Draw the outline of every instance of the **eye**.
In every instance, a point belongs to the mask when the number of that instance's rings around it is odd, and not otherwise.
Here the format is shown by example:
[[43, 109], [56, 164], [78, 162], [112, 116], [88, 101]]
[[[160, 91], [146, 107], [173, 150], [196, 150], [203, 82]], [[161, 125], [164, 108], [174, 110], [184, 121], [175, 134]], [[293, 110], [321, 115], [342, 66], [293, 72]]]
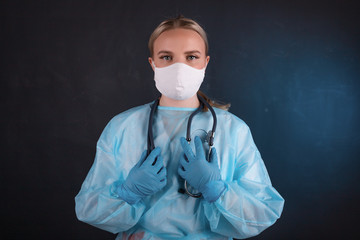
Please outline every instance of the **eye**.
[[187, 57], [189, 61], [190, 60], [194, 60], [200, 58], [194, 55], [191, 55]]
[[167, 55], [163, 55], [165, 56], [161, 56], [160, 59], [167, 60], [165, 61], [171, 60], [171, 56]]

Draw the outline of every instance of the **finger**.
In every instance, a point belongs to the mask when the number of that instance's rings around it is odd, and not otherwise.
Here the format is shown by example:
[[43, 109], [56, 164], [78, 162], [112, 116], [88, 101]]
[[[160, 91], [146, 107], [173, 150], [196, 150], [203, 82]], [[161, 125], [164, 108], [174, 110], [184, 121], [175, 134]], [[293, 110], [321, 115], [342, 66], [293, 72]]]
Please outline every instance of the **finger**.
[[200, 138], [201, 137], [196, 136], [195, 139], [195, 141], [196, 155], [198, 159], [206, 159], [205, 156], [205, 154], [202, 142]]
[[159, 181], [163, 184], [161, 184], [161, 188], [165, 187], [167, 183], [167, 178], [166, 177], [164, 178]]
[[156, 157], [160, 155], [161, 151], [160, 147], [156, 147], [155, 150], [154, 148], [146, 159], [143, 164], [144, 166], [148, 166], [152, 165], [155, 160]]
[[190, 164], [189, 163], [185, 158], [185, 155], [183, 158], [182, 156], [179, 160], [179, 164], [180, 164], [185, 167], [186, 167]]
[[185, 153], [180, 156], [182, 156], [181, 160], [182, 159], [186, 162], [184, 163], [189, 163], [189, 161], [186, 155], [185, 154]]
[[180, 165], [179, 165], [178, 169], [178, 173], [184, 180], [186, 176], [186, 172], [184, 171], [182, 166]]
[[210, 161], [213, 165], [214, 164], [218, 165], [218, 161], [216, 149], [214, 147], [211, 149], [210, 156]]
[[190, 161], [195, 158], [195, 156], [190, 146], [184, 137], [181, 137], [180, 139], [181, 145], [183, 149], [185, 154], [189, 161]]
[[157, 175], [164, 167], [163, 160], [161, 156], [161, 155], [157, 157], [157, 161], [155, 165], [154, 166], [154, 171]]
[[158, 179], [162, 179], [166, 178], [167, 174], [166, 168], [162, 168], [157, 175]]
[[163, 159], [161, 155], [160, 155], [155, 159], [157, 159], [155, 165], [154, 163], [154, 168], [158, 169], [162, 167], [163, 165], [164, 167], [163, 160]]
[[154, 172], [152, 172], [158, 175], [164, 168], [164, 166], [159, 166], [156, 168], [154, 168]]
[[186, 161], [186, 162], [190, 162], [189, 161], [186, 155], [185, 154], [184, 152], [183, 157]]
[[136, 165], [136, 167], [140, 167], [146, 158], [147, 150], [145, 150], [142, 154], [140, 158], [140, 159]]
[[163, 167], [161, 167], [157, 172], [156, 174], [158, 175], [162, 172], [164, 171], [161, 171], [165, 168]]

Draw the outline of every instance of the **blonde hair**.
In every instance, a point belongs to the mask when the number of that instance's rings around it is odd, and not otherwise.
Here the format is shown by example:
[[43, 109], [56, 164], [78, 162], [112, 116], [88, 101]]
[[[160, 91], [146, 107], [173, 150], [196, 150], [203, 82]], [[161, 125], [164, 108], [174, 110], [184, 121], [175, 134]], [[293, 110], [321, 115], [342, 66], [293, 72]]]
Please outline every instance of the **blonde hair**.
[[[179, 28], [187, 29], [195, 31], [201, 36], [204, 41], [205, 45], [205, 56], [208, 56], [209, 46], [206, 32], [197, 22], [191, 19], [187, 18], [180, 14], [175, 18], [169, 18], [161, 22], [155, 29], [152, 33], [149, 39], [148, 46], [150, 53], [151, 58], [153, 58], [154, 50], [154, 43], [157, 38], [164, 32], [168, 30]], [[199, 90], [198, 92], [211, 106], [219, 108], [227, 111], [230, 107], [230, 103], [226, 104], [223, 104], [213, 100], [206, 96], [203, 92]], [[208, 110], [205, 105], [204, 111]]]
[[168, 30], [179, 28], [187, 29], [195, 31], [203, 38], [205, 45], [205, 55], [208, 56], [208, 49], [209, 49], [207, 37], [206, 33], [204, 30], [198, 23], [191, 19], [185, 17], [181, 15], [177, 16], [179, 17], [166, 19], [158, 25], [151, 35], [148, 44], [150, 55], [152, 58], [154, 53], [153, 51], [154, 45], [155, 40], [164, 32]]

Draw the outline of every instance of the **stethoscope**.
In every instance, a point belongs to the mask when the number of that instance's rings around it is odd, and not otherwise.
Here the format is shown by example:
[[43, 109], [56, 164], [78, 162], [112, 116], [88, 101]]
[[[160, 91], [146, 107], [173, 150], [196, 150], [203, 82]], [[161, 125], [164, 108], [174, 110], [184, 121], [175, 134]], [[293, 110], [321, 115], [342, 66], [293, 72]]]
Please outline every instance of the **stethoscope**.
[[[208, 138], [209, 151], [208, 156], [210, 156], [211, 150], [213, 146], [214, 140], [214, 136], [216, 128], [217, 122], [217, 118], [214, 110], [211, 106], [203, 97], [198, 94], [197, 95], [197, 96], [200, 102], [200, 106], [191, 114], [188, 120], [186, 138], [187, 141], [190, 145], [191, 139], [191, 123], [194, 116], [201, 111], [204, 107], [205, 104], [211, 112], [211, 113], [213, 117], [213, 125], [212, 129], [209, 133]], [[151, 151], [155, 148], [154, 141], [153, 133], [152, 129], [153, 119], [154, 114], [159, 104], [160, 98], [157, 98], [153, 104], [152, 104], [150, 113], [148, 129], [148, 139], [147, 144], [148, 146], [147, 151], [147, 155], [149, 155]], [[200, 193], [190, 193], [188, 185], [186, 179], [184, 183], [185, 192], [190, 196], [195, 198], [199, 198], [203, 195]], [[183, 193], [184, 189], [179, 189], [179, 193]], [[155, 161], [156, 163], [156, 158]]]

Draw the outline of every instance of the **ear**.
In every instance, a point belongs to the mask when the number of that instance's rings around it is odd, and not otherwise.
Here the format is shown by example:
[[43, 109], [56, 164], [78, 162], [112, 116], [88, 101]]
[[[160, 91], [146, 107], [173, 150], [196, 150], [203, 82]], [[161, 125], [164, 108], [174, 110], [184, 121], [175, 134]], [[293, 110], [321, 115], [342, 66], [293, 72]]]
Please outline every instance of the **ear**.
[[153, 70], [154, 71], [155, 71], [154, 68], [153, 63], [153, 59], [150, 57], [149, 56], [148, 60]]
[[208, 64], [210, 59], [210, 56], [207, 56], [206, 59], [206, 66], [205, 66], [206, 68]]

